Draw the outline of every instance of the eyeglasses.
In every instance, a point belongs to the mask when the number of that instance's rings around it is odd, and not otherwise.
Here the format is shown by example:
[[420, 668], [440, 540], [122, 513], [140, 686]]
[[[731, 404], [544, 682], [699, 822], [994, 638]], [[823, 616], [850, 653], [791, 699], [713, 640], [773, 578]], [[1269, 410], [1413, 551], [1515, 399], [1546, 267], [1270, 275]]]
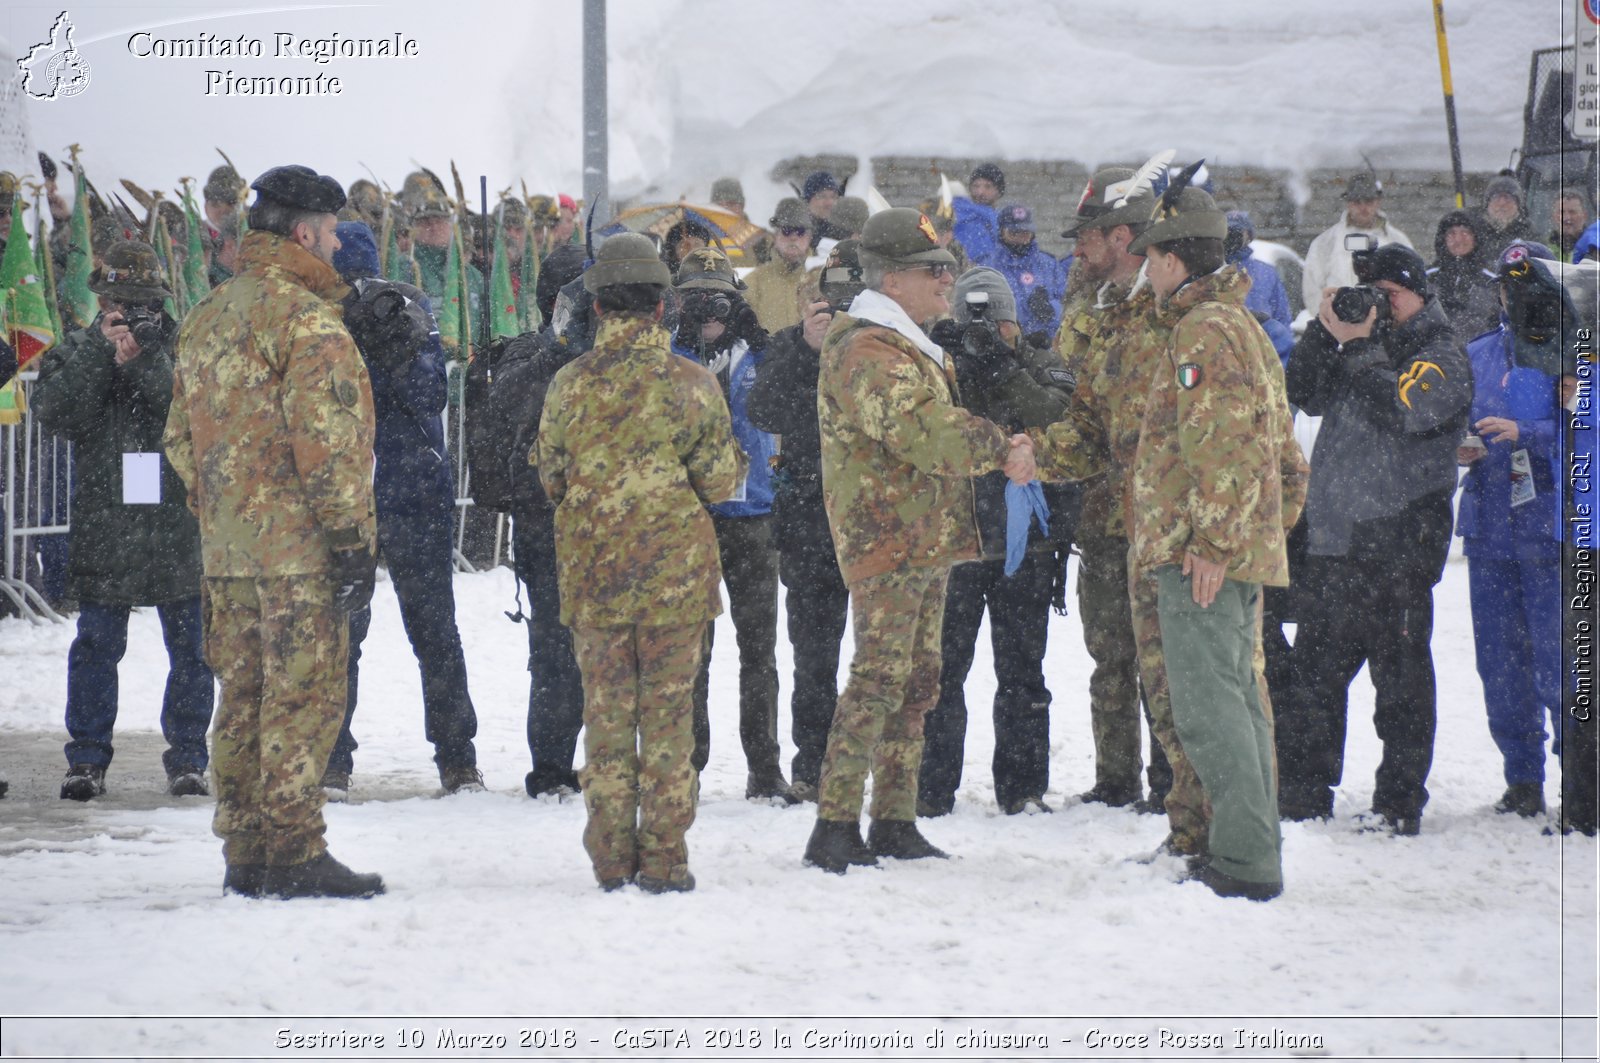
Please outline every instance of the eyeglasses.
[[781, 235], [789, 237], [796, 237], [808, 235], [810, 229], [803, 227], [781, 227], [779, 231]]
[[939, 279], [951, 272], [951, 267], [946, 263], [932, 263], [934, 264], [920, 265], [906, 268], [898, 272], [926, 271], [933, 279]]

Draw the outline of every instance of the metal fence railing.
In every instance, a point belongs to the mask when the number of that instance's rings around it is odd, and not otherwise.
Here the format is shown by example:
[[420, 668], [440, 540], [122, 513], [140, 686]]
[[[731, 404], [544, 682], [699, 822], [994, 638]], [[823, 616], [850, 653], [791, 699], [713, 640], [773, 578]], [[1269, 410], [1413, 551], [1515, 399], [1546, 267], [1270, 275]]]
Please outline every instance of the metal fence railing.
[[448, 402], [445, 413], [445, 439], [454, 474], [456, 517], [454, 560], [458, 571], [478, 572], [481, 566], [497, 567], [507, 555], [507, 528], [505, 514], [477, 510], [471, 495], [470, 471], [467, 456], [468, 409], [465, 382], [467, 363], [451, 360], [446, 366]]

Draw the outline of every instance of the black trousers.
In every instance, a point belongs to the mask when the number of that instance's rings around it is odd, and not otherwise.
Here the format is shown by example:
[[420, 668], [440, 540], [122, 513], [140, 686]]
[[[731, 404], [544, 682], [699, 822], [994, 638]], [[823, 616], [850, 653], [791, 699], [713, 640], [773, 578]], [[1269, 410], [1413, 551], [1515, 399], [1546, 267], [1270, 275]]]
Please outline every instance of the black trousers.
[[1314, 556], [1307, 560], [1305, 594], [1298, 597], [1301, 613], [1294, 650], [1294, 691], [1284, 706], [1275, 706], [1281, 804], [1327, 814], [1342, 776], [1350, 683], [1365, 662], [1376, 691], [1374, 723], [1383, 747], [1372, 802], [1373, 810], [1391, 816], [1419, 815], [1429, 798], [1425, 783], [1431, 767], [1436, 725], [1436, 684], [1431, 652], [1433, 570], [1421, 574], [1368, 559]]
[[[390, 515], [379, 513], [378, 540], [399, 604], [402, 622], [420, 669], [426, 739], [435, 746], [435, 763], [440, 766], [475, 766], [476, 714], [469, 694], [462, 642], [456, 622], [453, 591], [452, 526], [449, 514]], [[372, 616], [368, 608], [350, 616], [347, 705], [344, 721], [330, 758], [329, 768], [349, 774], [353, 769], [353, 755], [358, 745], [350, 730], [358, 698], [359, 661]]]
[[840, 648], [847, 621], [849, 596], [830, 541], [823, 548], [786, 549], [779, 554], [779, 576], [786, 590], [787, 628], [792, 647], [794, 670], [791, 701], [791, 734], [796, 750], [792, 765], [792, 781], [819, 785], [823, 757], [837, 702]]
[[570, 630], [560, 623], [560, 600], [554, 542], [553, 512], [516, 513], [513, 525], [514, 570], [527, 589], [530, 687], [527, 718], [527, 735], [536, 790], [560, 783], [572, 774], [577, 740], [583, 721], [583, 687]]
[[995, 740], [993, 771], [996, 798], [1002, 808], [1013, 801], [1043, 795], [1048, 788], [1050, 693], [1045, 684], [1042, 665], [1046, 644], [1055, 559], [1051, 554], [1029, 553], [1015, 576], [1005, 577], [1003, 561], [976, 561], [955, 566], [949, 578], [942, 632], [942, 659], [939, 702], [924, 720], [925, 742], [919, 784], [919, 803], [949, 810], [962, 778], [967, 714], [964, 686], [974, 659], [976, 641], [984, 614], [988, 610], [997, 687], [993, 705]]
[[[778, 681], [775, 656], [777, 611], [778, 558], [772, 543], [770, 516], [729, 518], [712, 515], [739, 655], [740, 736], [750, 773], [781, 771], [777, 733]], [[704, 770], [709, 758], [710, 736], [708, 693], [710, 662], [714, 639], [714, 624], [707, 624], [700, 671], [694, 687], [694, 749], [691, 761], [697, 770]]]

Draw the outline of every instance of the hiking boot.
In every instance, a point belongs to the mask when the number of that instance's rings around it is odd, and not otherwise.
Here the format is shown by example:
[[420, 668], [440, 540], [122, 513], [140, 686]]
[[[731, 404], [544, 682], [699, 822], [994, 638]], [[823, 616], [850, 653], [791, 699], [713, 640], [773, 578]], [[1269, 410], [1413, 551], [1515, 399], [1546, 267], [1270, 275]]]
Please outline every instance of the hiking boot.
[[525, 777], [525, 789], [529, 797], [535, 799], [546, 796], [552, 796], [561, 799], [575, 795], [581, 792], [580, 782], [576, 772], [570, 769], [541, 770], [530, 771]]
[[1165, 794], [1153, 791], [1146, 797], [1140, 798], [1133, 802], [1132, 807], [1135, 812], [1142, 815], [1166, 816]]
[[1494, 807], [1494, 812], [1502, 814], [1514, 813], [1524, 818], [1531, 818], [1543, 814], [1546, 810], [1542, 785], [1537, 783], [1526, 783], [1522, 784], [1510, 784]]
[[1022, 814], [1035, 815], [1053, 813], [1053, 809], [1046, 804], [1042, 796], [1030, 796], [1017, 799], [1007, 803], [1003, 809], [1006, 815], [1011, 816]]
[[331, 768], [324, 771], [321, 784], [326, 800], [331, 802], [340, 803], [347, 801], [351, 778], [350, 773], [336, 770]]
[[643, 892], [656, 895], [674, 892], [692, 892], [696, 886], [696, 880], [692, 873], [685, 871], [682, 877], [662, 878], [640, 874], [636, 876], [635, 883]]
[[239, 864], [226, 866], [223, 882], [223, 891], [225, 895], [231, 893], [247, 897], [258, 898], [263, 896], [265, 881], [268, 869], [265, 864]]
[[177, 797], [196, 796], [204, 797], [210, 794], [207, 778], [203, 772], [188, 771], [171, 774], [168, 779], [167, 794]]
[[600, 879], [598, 885], [605, 892], [614, 892], [623, 888], [633, 881], [632, 877], [624, 876], [614, 876]]
[[862, 839], [859, 823], [854, 821], [830, 821], [819, 818], [808, 841], [803, 858], [803, 863], [837, 874], [845, 874], [849, 866], [875, 866], [878, 861]]
[[1112, 786], [1104, 783], [1096, 783], [1095, 787], [1077, 796], [1080, 803], [1095, 803], [1104, 804], [1110, 807], [1124, 807], [1138, 803], [1141, 799], [1141, 789], [1136, 783], [1132, 788]]
[[948, 854], [934, 846], [921, 835], [914, 821], [902, 821], [873, 819], [868, 832], [868, 845], [872, 853], [877, 856], [908, 860], [931, 858], [947, 858]]
[[1385, 833], [1395, 837], [1411, 837], [1419, 835], [1421, 814], [1392, 814], [1374, 810], [1356, 816], [1357, 830], [1362, 833]]
[[795, 795], [779, 769], [772, 768], [750, 773], [747, 778], [746, 798], [756, 800], [777, 800], [787, 807], [800, 803], [801, 798]]
[[819, 795], [819, 787], [814, 783], [801, 780], [795, 780], [790, 785], [790, 793], [801, 802], [817, 803]]
[[474, 765], [468, 764], [440, 766], [439, 772], [441, 785], [446, 795], [466, 792], [471, 793], [483, 792], [486, 788], [482, 775]]
[[1321, 799], [1306, 799], [1280, 793], [1278, 803], [1280, 820], [1293, 822], [1318, 821], [1326, 821], [1332, 818], [1332, 797]]
[[380, 874], [357, 874], [326, 852], [318, 857], [300, 864], [268, 867], [263, 882], [263, 894], [283, 899], [314, 897], [347, 898], [369, 898], [386, 892]]
[[105, 767], [97, 765], [81, 763], [71, 765], [63, 780], [60, 791], [60, 799], [86, 802], [105, 793]]
[[919, 797], [916, 806], [916, 815], [920, 818], [937, 818], [953, 813], [954, 799], [942, 799], [926, 797]]
[[1261, 882], [1239, 879], [1222, 872], [1208, 862], [1196, 868], [1191, 877], [1211, 889], [1217, 896], [1225, 898], [1241, 898], [1264, 903], [1282, 894], [1282, 882]]

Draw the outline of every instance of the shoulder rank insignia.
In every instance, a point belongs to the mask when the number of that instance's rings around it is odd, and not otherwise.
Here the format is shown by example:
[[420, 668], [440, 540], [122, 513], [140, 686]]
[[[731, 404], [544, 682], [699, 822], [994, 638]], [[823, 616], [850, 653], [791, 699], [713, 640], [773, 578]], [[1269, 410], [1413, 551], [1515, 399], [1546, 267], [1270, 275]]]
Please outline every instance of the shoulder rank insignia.
[[1198, 386], [1202, 379], [1202, 369], [1197, 363], [1182, 363], [1177, 370], [1177, 382], [1183, 389], [1190, 390]]
[[1413, 387], [1425, 392], [1431, 389], [1430, 383], [1423, 378], [1430, 369], [1443, 380], [1445, 376], [1437, 364], [1427, 361], [1416, 361], [1398, 378], [1398, 397], [1409, 409], [1412, 405], [1409, 394]]

